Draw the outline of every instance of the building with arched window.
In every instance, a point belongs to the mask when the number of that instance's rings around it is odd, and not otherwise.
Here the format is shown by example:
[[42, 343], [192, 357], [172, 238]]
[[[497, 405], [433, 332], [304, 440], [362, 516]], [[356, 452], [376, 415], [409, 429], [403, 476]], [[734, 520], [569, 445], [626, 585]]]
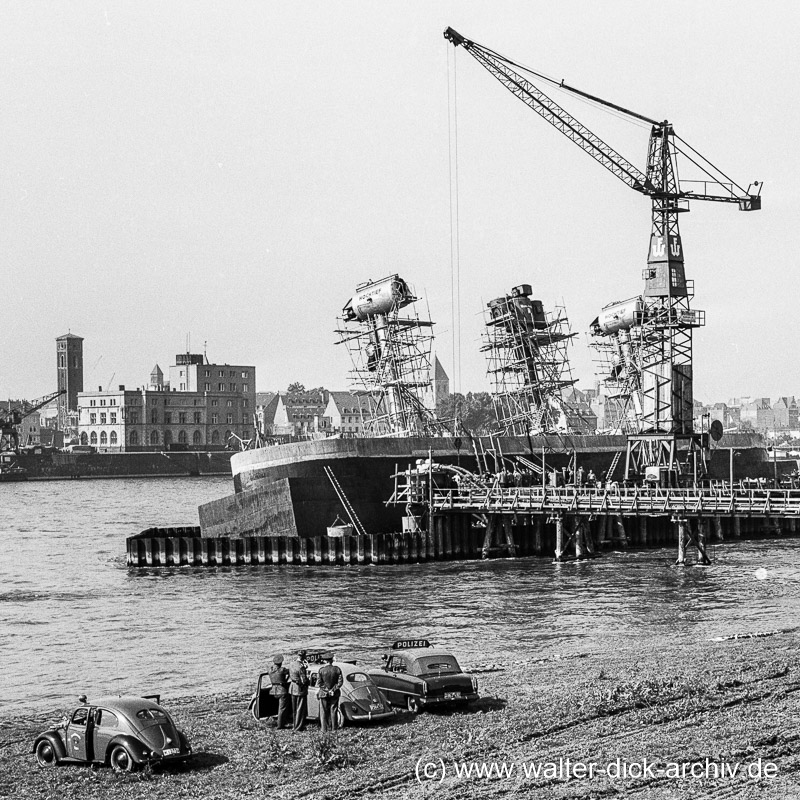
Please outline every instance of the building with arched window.
[[169, 368], [170, 381], [164, 383], [164, 374], [156, 365], [146, 386], [130, 390], [121, 385], [115, 390], [83, 391], [78, 396], [80, 441], [98, 445], [101, 451], [196, 450], [206, 449], [219, 450], [229, 445], [236, 448], [240, 441], [252, 439], [254, 434], [255, 390], [255, 367], [208, 364], [201, 355], [181, 354], [176, 357], [176, 364]]

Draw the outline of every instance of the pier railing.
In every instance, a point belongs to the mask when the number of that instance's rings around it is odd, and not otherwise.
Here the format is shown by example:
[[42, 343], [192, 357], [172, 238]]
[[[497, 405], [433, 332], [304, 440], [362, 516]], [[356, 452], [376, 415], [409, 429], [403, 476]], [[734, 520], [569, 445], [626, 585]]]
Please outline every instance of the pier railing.
[[418, 502], [429, 504], [432, 512], [463, 512], [500, 514], [529, 513], [533, 514], [550, 513], [578, 514], [711, 516], [730, 515], [741, 516], [800, 517], [800, 490], [768, 489], [677, 489], [657, 487], [498, 487], [426, 488], [418, 493], [413, 485], [397, 493], [394, 502]]

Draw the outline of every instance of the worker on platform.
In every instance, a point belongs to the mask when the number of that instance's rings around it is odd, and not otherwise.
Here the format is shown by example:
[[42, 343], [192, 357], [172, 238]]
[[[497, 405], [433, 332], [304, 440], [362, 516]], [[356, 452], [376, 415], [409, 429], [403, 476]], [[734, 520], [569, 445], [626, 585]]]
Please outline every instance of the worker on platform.
[[297, 653], [297, 658], [289, 665], [290, 691], [292, 709], [293, 731], [304, 731], [307, 715], [307, 699], [309, 680], [305, 665], [306, 651], [302, 650]]
[[278, 710], [276, 727], [279, 729], [288, 728], [290, 721], [289, 686], [289, 670], [283, 666], [283, 662], [284, 658], [282, 654], [278, 654], [273, 657], [273, 665], [271, 666], [268, 674], [272, 685], [270, 694], [278, 700]]
[[333, 653], [324, 653], [322, 659], [325, 663], [319, 670], [317, 678], [317, 694], [320, 706], [320, 722], [322, 732], [335, 731], [337, 727], [338, 708], [340, 696], [340, 690], [343, 683], [343, 678], [340, 668], [332, 663], [334, 658]]

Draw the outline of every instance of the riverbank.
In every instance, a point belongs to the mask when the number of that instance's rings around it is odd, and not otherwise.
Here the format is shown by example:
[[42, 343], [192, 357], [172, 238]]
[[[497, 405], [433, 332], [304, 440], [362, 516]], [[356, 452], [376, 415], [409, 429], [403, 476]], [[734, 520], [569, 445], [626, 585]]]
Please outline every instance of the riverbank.
[[[444, 798], [530, 796], [547, 798], [620, 797], [633, 798], [786, 798], [800, 795], [800, 657], [797, 630], [764, 636], [716, 641], [700, 640], [684, 646], [635, 640], [613, 652], [582, 652], [540, 660], [528, 652], [511, 664], [472, 664], [478, 673], [482, 698], [467, 711], [402, 713], [386, 724], [345, 729], [324, 739], [314, 723], [304, 733], [280, 732], [252, 719], [246, 711], [250, 682], [244, 679], [241, 692], [210, 697], [162, 698], [193, 744], [195, 754], [186, 767], [119, 775], [106, 768], [93, 769], [71, 765], [42, 771], [29, 752], [34, 736], [66, 708], [40, 718], [0, 718], [0, 796], [44, 798], [179, 798], [223, 800], [246, 797], [295, 798]], [[470, 764], [505, 769], [507, 777], [457, 778], [454, 765], [467, 770]]]

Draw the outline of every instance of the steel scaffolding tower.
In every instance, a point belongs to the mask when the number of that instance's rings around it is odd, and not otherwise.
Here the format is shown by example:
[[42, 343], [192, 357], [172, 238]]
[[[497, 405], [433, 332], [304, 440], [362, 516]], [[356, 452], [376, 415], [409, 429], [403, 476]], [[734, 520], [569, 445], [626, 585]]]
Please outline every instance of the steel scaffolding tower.
[[564, 389], [573, 385], [567, 350], [569, 342], [576, 335], [571, 332], [565, 309], [558, 305], [553, 312], [545, 312], [541, 300], [530, 300], [531, 285], [523, 284], [512, 289], [511, 294], [490, 301], [485, 310], [485, 330], [481, 349], [486, 355], [487, 367], [500, 432], [509, 435], [520, 435], [566, 431], [574, 414], [563, 395]]
[[347, 346], [353, 366], [349, 376], [354, 392], [371, 395], [375, 402], [375, 411], [365, 422], [367, 436], [414, 436], [445, 434], [445, 428], [436, 418], [434, 410], [425, 405], [424, 396], [429, 395], [433, 377], [431, 355], [433, 338], [431, 321], [420, 318], [414, 305], [417, 299], [406, 282], [396, 274], [374, 282], [369, 281], [358, 286], [356, 295], [345, 305], [338, 330], [339, 342]]

